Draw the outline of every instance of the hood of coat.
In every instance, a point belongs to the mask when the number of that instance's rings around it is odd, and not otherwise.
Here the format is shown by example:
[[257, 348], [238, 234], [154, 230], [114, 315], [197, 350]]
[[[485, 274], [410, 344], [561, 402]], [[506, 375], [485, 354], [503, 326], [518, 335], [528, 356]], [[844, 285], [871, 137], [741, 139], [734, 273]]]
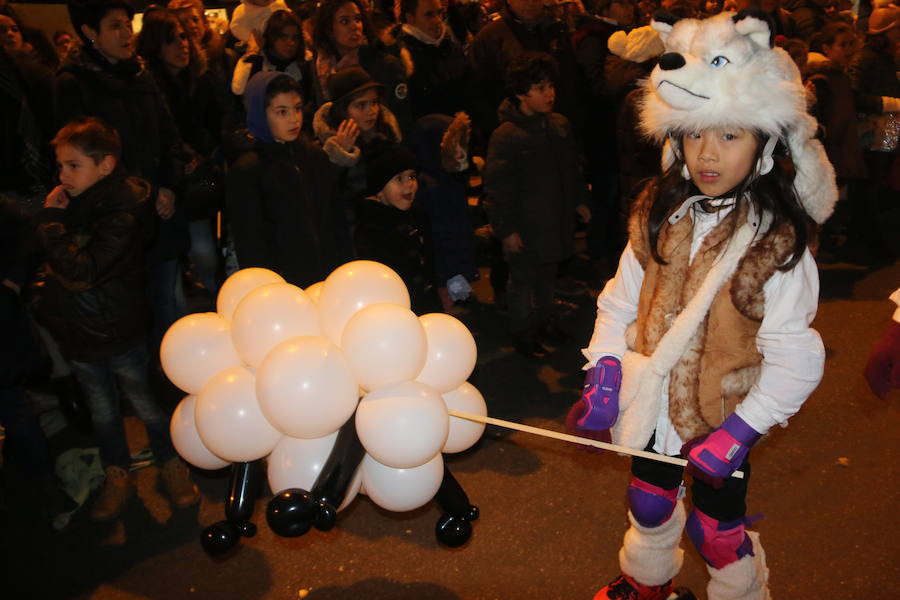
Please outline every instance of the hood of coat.
[[100, 53], [93, 49], [79, 44], [70, 51], [60, 67], [58, 73], [70, 73], [76, 77], [85, 72], [91, 72], [97, 80], [114, 89], [132, 85], [135, 79], [145, 71], [145, 65], [143, 59], [136, 55], [132, 59], [120, 61], [114, 64], [105, 59]]
[[[313, 118], [313, 130], [316, 137], [319, 141], [323, 143], [328, 139], [336, 135], [336, 129], [329, 124], [329, 117], [333, 102], [327, 102], [320, 107], [316, 112]], [[385, 134], [391, 141], [398, 142], [402, 141], [402, 135], [398, 121], [391, 111], [382, 103], [381, 108], [383, 115], [383, 129], [380, 133]]]
[[266, 114], [266, 92], [269, 85], [272, 81], [286, 75], [278, 71], [260, 71], [253, 76], [248, 83], [244, 95], [244, 105], [247, 113], [246, 122], [248, 130], [258, 139], [265, 142], [272, 142], [273, 138]]
[[550, 115], [538, 114], [528, 116], [523, 114], [519, 107], [519, 103], [509, 98], [505, 98], [501, 103], [498, 109], [498, 118], [500, 123], [508, 121], [529, 129], [534, 128], [544, 127]]

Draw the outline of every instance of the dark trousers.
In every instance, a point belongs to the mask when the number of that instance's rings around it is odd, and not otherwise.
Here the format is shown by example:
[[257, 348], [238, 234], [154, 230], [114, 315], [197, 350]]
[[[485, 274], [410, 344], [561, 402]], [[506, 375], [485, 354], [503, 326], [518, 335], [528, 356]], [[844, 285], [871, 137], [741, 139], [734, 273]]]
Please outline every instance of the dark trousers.
[[176, 455], [170, 439], [168, 419], [149, 389], [147, 373], [148, 357], [144, 341], [118, 355], [102, 360], [89, 362], [71, 361], [71, 366], [85, 395], [104, 467], [113, 465], [128, 469], [131, 462], [120, 407], [119, 389], [129, 401], [136, 414], [144, 423], [152, 450], [157, 461], [162, 463]]
[[0, 424], [5, 428], [7, 440], [19, 460], [27, 477], [46, 477], [53, 475], [53, 467], [47, 444], [46, 438], [37, 418], [32, 409], [24, 389], [20, 386], [0, 389]]
[[[744, 472], [744, 479], [730, 477], [724, 481], [722, 488], [716, 489], [704, 482], [695, 480], [691, 486], [692, 503], [698, 510], [711, 517], [720, 521], [733, 521], [746, 516], [746, 497], [750, 475], [750, 464], [746, 459], [739, 469]], [[632, 474], [643, 481], [667, 490], [675, 489], [683, 480], [684, 467], [659, 462], [635, 456], [632, 460]], [[653, 452], [654, 437], [650, 441], [645, 451]]]
[[539, 263], [521, 254], [507, 256], [509, 268], [509, 283], [507, 291], [507, 300], [509, 311], [511, 332], [517, 336], [527, 336], [548, 320], [553, 304], [553, 292], [558, 266], [557, 262], [547, 263]]

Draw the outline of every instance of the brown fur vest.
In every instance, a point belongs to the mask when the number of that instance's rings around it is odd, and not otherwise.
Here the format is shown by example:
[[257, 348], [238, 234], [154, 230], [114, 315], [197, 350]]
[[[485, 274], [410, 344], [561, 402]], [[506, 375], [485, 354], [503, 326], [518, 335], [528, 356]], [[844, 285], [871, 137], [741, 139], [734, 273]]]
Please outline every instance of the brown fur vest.
[[[731, 414], [757, 380], [762, 359], [756, 347], [756, 335], [764, 314], [763, 285], [791, 255], [794, 242], [793, 228], [787, 222], [750, 248], [740, 262], [734, 275], [720, 290], [681, 358], [669, 374], [669, 417], [680, 437], [686, 441], [709, 432]], [[658, 246], [662, 257], [668, 264], [662, 265], [653, 260], [648, 241], [647, 224], [653, 193], [651, 185], [634, 204], [629, 221], [629, 237], [634, 253], [644, 269], [644, 277], [639, 298], [637, 321], [629, 329], [629, 348], [650, 356], [675, 318], [694, 295], [732, 232], [732, 220], [727, 218], [706, 235], [693, 260], [689, 264], [693, 222], [690, 214], [674, 225], [666, 223], [660, 233]], [[745, 220], [747, 208], [744, 204], [738, 217]]]

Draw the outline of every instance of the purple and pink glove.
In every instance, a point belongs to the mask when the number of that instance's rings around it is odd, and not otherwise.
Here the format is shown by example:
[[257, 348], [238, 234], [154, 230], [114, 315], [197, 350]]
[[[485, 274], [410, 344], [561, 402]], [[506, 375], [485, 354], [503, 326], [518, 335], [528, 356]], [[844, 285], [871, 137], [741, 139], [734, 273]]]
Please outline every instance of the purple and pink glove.
[[883, 399], [892, 388], [900, 388], [900, 323], [893, 321], [872, 351], [864, 370], [865, 377], [870, 387], [875, 394]]
[[[621, 363], [616, 357], [604, 356], [598, 360], [597, 364], [586, 372], [584, 387], [581, 398], [572, 407], [566, 417], [566, 424], [570, 429], [577, 430], [579, 435], [602, 441], [609, 442], [611, 438], [609, 430], [616, 422], [619, 410], [619, 392], [621, 381]], [[592, 447], [585, 447], [591, 450], [601, 451]]]
[[686, 443], [682, 448], [682, 455], [688, 460], [687, 472], [695, 478], [705, 482], [716, 489], [721, 488], [724, 480], [732, 475], [744, 461], [752, 446], [762, 435], [752, 428], [735, 413], [732, 413], [722, 424], [707, 435], [696, 438]]

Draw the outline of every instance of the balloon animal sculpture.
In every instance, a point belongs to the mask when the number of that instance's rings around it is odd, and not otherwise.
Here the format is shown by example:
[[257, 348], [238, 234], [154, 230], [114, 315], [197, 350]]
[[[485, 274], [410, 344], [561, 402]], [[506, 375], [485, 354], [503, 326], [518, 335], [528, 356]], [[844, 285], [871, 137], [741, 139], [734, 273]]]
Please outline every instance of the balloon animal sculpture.
[[416, 315], [409, 310], [409, 294], [400, 277], [386, 266], [370, 261], [355, 261], [339, 267], [324, 280], [303, 290], [287, 283], [273, 271], [257, 268], [242, 269], [228, 278], [217, 297], [217, 312], [189, 315], [174, 323], [163, 338], [160, 354], [164, 372], [175, 385], [189, 394], [174, 411], [170, 428], [174, 447], [186, 461], [201, 469], [218, 469], [232, 464], [231, 490], [225, 504], [225, 519], [203, 530], [202, 545], [210, 555], [221, 555], [258, 530], [251, 519], [263, 478], [264, 459], [270, 488], [276, 493], [267, 506], [266, 519], [274, 533], [288, 537], [302, 536], [313, 527], [325, 532], [335, 526], [337, 514], [362, 492], [383, 509], [401, 512], [415, 509], [434, 498], [443, 511], [436, 525], [437, 540], [450, 547], [462, 546], [470, 537], [478, 512], [443, 461], [442, 453], [460, 452], [472, 446], [482, 435], [485, 424], [447, 415], [451, 409], [486, 417], [485, 399], [467, 380], [476, 364], [476, 345], [466, 326], [447, 314]]

